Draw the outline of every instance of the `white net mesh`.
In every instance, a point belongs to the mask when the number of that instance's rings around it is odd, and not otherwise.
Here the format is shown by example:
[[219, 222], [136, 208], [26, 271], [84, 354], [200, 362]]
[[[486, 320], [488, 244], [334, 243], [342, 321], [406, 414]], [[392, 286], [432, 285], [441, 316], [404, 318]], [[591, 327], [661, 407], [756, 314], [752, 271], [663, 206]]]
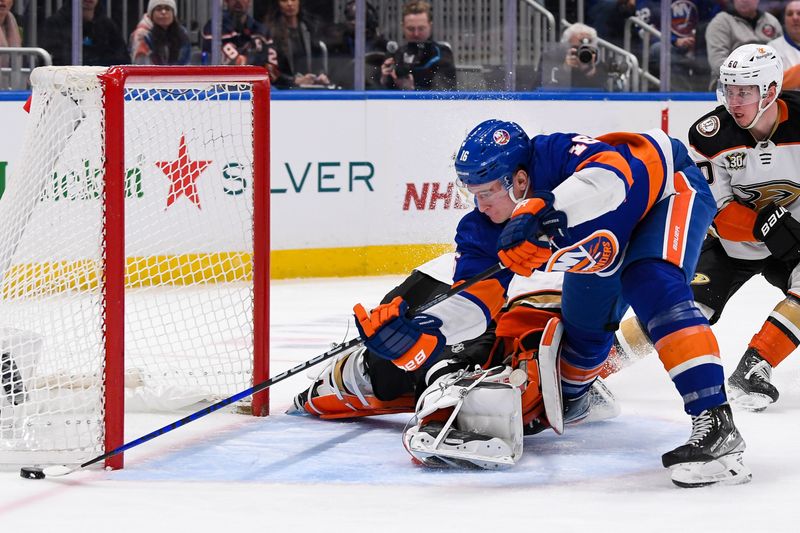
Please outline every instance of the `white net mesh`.
[[[251, 84], [151, 82], [125, 86], [125, 238], [126, 242], [125, 349], [127, 395], [138, 408], [176, 408], [174, 399], [226, 397], [251, 385], [253, 360], [253, 297], [252, 274], [253, 228], [253, 145]], [[102, 453], [104, 348], [103, 249], [104, 206], [103, 91], [97, 76], [103, 69], [64, 67], [37, 70], [32, 77], [33, 103], [22, 171], [11, 176], [0, 206], [0, 381], [0, 462], [81, 460]]]

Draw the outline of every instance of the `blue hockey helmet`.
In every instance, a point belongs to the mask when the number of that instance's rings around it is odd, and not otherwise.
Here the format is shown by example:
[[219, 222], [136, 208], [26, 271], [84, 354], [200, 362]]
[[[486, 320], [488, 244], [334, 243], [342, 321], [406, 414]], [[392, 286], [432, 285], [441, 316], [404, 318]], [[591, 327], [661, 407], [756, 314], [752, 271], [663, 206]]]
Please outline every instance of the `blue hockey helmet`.
[[511, 188], [513, 175], [518, 168], [527, 166], [530, 158], [530, 141], [528, 136], [520, 126], [513, 122], [491, 119], [479, 124], [469, 133], [456, 154], [455, 167], [458, 186], [481, 185], [501, 179], [506, 190]]

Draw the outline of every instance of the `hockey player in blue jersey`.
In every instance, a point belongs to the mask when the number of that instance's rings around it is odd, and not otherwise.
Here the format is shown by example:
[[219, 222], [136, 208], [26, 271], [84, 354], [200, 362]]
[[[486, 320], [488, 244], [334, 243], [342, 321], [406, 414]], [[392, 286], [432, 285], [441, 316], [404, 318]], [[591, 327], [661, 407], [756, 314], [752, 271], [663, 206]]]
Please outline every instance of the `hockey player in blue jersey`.
[[[618, 322], [631, 305], [655, 342], [660, 357], [684, 401], [686, 412], [692, 416], [693, 430], [689, 442], [663, 455], [663, 465], [672, 469], [672, 481], [681, 486], [747, 482], [751, 476], [741, 459], [745, 444], [734, 424], [724, 389], [718, 346], [705, 318], [695, 307], [689, 285], [705, 233], [716, 209], [707, 184], [682, 144], [657, 130], [645, 134], [617, 133], [595, 138], [574, 134], [541, 135], [530, 139], [516, 123], [491, 120], [479, 124], [468, 136], [456, 154], [455, 166], [459, 182], [473, 194], [479, 209], [463, 217], [455, 239], [464, 260], [458, 263], [462, 280], [490, 264], [498, 256], [511, 271], [524, 276], [535, 270], [565, 271], [562, 303], [564, 338], [559, 354], [566, 423], [579, 421], [588, 410], [586, 394], [608, 355]], [[370, 350], [404, 368], [420, 368], [435, 358], [444, 340], [456, 331], [480, 331], [491, 317], [492, 303], [504, 293], [504, 279], [495, 279], [444, 309], [431, 308], [426, 317], [407, 318], [402, 301], [386, 304], [368, 313], [360, 305], [355, 308], [358, 327]], [[510, 222], [502, 225], [481, 222], [487, 218], [502, 223], [492, 210], [510, 200], [517, 204]]]

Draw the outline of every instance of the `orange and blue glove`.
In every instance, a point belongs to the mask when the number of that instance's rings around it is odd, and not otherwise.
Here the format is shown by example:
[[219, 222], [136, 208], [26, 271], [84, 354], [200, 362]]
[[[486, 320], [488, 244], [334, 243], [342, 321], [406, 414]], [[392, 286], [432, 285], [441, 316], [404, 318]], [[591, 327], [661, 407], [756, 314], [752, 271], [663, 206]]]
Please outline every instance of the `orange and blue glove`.
[[553, 208], [554, 195], [548, 192], [538, 192], [533, 197], [518, 204], [498, 239], [498, 256], [502, 263], [513, 272], [523, 276], [530, 276], [534, 270], [544, 264], [550, 259], [552, 252], [548, 237], [567, 237], [567, 225], [566, 214]]
[[354, 305], [354, 311], [357, 327], [366, 347], [377, 356], [391, 361], [397, 366], [407, 371], [419, 370], [429, 359], [435, 360], [445, 346], [445, 339], [440, 330], [442, 322], [438, 317], [422, 314], [407, 318], [408, 305], [399, 295], [389, 303], [380, 305], [368, 314], [361, 304]]

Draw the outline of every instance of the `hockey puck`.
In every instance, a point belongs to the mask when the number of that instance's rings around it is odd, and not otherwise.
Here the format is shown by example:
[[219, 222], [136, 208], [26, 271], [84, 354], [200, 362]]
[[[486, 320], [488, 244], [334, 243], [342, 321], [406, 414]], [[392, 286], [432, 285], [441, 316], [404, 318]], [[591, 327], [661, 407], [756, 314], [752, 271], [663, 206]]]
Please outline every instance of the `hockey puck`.
[[20, 477], [28, 479], [45, 479], [45, 474], [42, 468], [38, 467], [23, 467], [20, 471]]

